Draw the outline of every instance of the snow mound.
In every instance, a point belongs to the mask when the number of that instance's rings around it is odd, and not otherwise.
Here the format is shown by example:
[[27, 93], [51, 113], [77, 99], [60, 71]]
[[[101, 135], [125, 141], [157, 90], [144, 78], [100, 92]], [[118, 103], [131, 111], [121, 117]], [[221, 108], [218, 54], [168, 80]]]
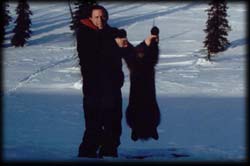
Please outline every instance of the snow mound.
[[82, 87], [82, 80], [80, 80], [78, 81], [73, 84], [73, 88], [76, 89], [80, 90]]
[[214, 62], [212, 62], [204, 58], [198, 58], [196, 62], [195, 63], [196, 65], [201, 66], [209, 66], [214, 65]]

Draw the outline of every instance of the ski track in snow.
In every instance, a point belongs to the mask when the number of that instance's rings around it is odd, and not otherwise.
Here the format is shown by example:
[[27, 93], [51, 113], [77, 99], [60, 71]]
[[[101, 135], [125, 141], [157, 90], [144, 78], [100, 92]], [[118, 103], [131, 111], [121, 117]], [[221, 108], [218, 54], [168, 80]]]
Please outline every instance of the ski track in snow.
[[53, 63], [48, 63], [50, 64], [41, 67], [36, 71], [30, 74], [21, 80], [17, 82], [19, 83], [13, 88], [7, 92], [7, 95], [11, 95], [15, 94], [16, 91], [20, 88], [24, 86], [26, 86], [24, 85], [28, 83], [33, 79], [34, 79], [41, 74], [47, 70], [52, 68], [58, 65], [71, 61], [75, 59], [74, 57], [69, 57], [64, 59]]

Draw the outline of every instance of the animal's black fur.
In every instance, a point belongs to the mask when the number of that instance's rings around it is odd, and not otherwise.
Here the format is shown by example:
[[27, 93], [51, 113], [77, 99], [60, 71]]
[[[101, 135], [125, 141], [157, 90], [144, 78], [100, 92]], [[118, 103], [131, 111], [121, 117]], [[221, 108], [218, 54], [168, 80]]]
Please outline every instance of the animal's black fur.
[[150, 138], [158, 139], [157, 127], [160, 122], [160, 113], [156, 98], [155, 83], [155, 68], [154, 68], [158, 61], [159, 52], [158, 43], [154, 41], [149, 47], [143, 42], [136, 47], [136, 54], [132, 64], [130, 62], [130, 87], [129, 104], [126, 110], [126, 119], [129, 126], [132, 130], [131, 138], [135, 141], [139, 139], [146, 140]]

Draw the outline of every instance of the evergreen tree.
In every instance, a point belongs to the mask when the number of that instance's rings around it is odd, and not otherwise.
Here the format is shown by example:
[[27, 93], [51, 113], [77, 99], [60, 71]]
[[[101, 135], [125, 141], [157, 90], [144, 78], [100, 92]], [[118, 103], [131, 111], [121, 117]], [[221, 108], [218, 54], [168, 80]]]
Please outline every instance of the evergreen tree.
[[208, 57], [207, 57], [210, 62], [211, 59], [211, 55], [225, 50], [229, 45], [230, 44], [226, 37], [228, 36], [228, 31], [232, 30], [231, 29], [231, 28], [228, 24], [228, 20], [225, 18], [229, 15], [227, 15], [227, 10], [228, 8], [225, 0], [213, 0], [208, 4], [211, 6], [210, 9], [206, 10], [208, 13], [208, 19], [206, 23], [206, 29], [204, 29], [205, 33], [207, 33], [207, 35], [204, 42], [204, 47], [206, 47], [208, 52]]
[[71, 29], [72, 30], [77, 31], [78, 25], [79, 27], [80, 20], [88, 17], [90, 7], [95, 4], [96, 4], [96, 1], [94, 0], [88, 0], [80, 1], [82, 0], [78, 0], [73, 4], [75, 4], [76, 8], [75, 6], [75, 11], [73, 12], [73, 16], [70, 27]]
[[[4, 23], [2, 22], [0, 22], [0, 46], [2, 46], [4, 33]], [[0, 18], [3, 18], [4, 14], [4, 4], [2, 3], [0, 3], [1, 7], [0, 5], [1, 8], [0, 13]], [[2, 57], [0, 54], [0, 67], [2, 70]], [[0, 80], [2, 84], [2, 72], [0, 72]], [[0, 95], [2, 95], [2, 87], [0, 84]], [[1, 101], [0, 99], [0, 103], [1, 105]]]
[[8, 9], [9, 6], [6, 1], [4, 2], [2, 2], [1, 5], [1, 16], [0, 18], [3, 18], [3, 21], [1, 23], [1, 33], [0, 31], [1, 39], [0, 37], [1, 45], [2, 45], [4, 38], [6, 32], [5, 29], [10, 23], [12, 20], [11, 16], [8, 14], [10, 13]]
[[14, 35], [11, 41], [12, 45], [18, 47], [23, 47], [26, 42], [28, 38], [30, 38], [31, 31], [30, 28], [31, 24], [30, 15], [32, 15], [32, 13], [29, 8], [29, 4], [28, 4], [27, 0], [19, 0], [18, 3], [18, 5], [16, 9], [17, 17], [16, 22], [15, 20], [16, 25], [13, 31], [14, 33]]
[[3, 23], [4, 33], [5, 31], [5, 27], [9, 25], [12, 20], [12, 17], [8, 14], [10, 13], [8, 9], [9, 6], [6, 1], [2, 3], [2, 10], [3, 14], [2, 12], [3, 16]]
[[[1, 46], [3, 41], [4, 27], [4, 23], [2, 22], [0, 22], [0, 38]], [[1, 5], [0, 16], [2, 18], [4, 14], [3, 10], [4, 8], [3, 3], [0, 4]], [[0, 58], [1, 60], [1, 55]], [[0, 78], [1, 80], [1, 76]]]

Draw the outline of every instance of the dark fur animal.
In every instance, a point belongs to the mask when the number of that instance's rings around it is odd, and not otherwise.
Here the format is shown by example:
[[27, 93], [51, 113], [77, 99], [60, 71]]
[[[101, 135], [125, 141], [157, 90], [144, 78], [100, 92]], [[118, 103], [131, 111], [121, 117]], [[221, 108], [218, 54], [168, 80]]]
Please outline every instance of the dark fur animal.
[[126, 110], [126, 119], [128, 124], [132, 130], [131, 138], [135, 141], [139, 139], [146, 140], [150, 138], [158, 139], [157, 127], [160, 122], [160, 113], [156, 98], [155, 83], [155, 68], [154, 68], [158, 61], [159, 52], [158, 43], [154, 41], [149, 47], [143, 42], [135, 47], [135, 55], [133, 59], [129, 64], [130, 74], [130, 83], [131, 83], [130, 87], [129, 104]]

